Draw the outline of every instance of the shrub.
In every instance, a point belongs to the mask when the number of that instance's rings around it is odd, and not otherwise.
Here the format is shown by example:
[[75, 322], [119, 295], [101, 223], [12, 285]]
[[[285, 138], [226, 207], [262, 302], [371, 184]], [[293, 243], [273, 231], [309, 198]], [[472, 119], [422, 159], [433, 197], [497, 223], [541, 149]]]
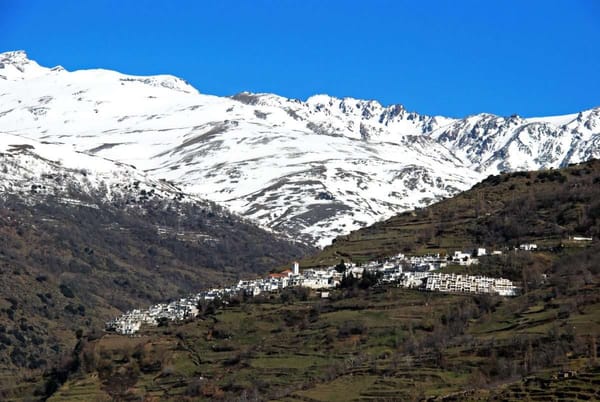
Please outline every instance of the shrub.
[[74, 298], [74, 293], [67, 285], [63, 283], [64, 284], [60, 284], [59, 288], [64, 297], [69, 298]]

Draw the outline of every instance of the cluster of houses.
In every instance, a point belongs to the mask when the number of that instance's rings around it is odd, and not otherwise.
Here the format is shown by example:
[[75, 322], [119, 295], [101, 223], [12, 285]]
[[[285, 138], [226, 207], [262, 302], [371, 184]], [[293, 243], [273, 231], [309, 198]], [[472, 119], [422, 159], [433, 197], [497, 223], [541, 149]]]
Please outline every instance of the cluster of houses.
[[131, 335], [139, 331], [142, 325], [155, 326], [159, 324], [161, 320], [172, 321], [179, 321], [191, 318], [196, 317], [199, 311], [198, 304], [203, 298], [201, 293], [188, 298], [184, 298], [168, 303], [162, 303], [154, 305], [145, 310], [137, 309], [131, 310], [120, 316], [106, 323], [105, 327], [107, 331], [113, 331], [120, 334]]
[[479, 263], [478, 258], [487, 255], [485, 249], [479, 249], [473, 253], [456, 252], [448, 258], [439, 255], [415, 256], [409, 257], [399, 254], [384, 261], [374, 261], [358, 266], [352, 263], [343, 263], [323, 269], [307, 269], [300, 271], [298, 262], [294, 262], [291, 270], [271, 274], [266, 277], [250, 280], [240, 280], [237, 284], [227, 287], [210, 289], [172, 302], [154, 305], [146, 310], [134, 309], [106, 323], [106, 329], [117, 333], [130, 335], [138, 332], [143, 325], [158, 325], [163, 321], [178, 321], [195, 317], [199, 312], [198, 304], [217, 299], [226, 300], [235, 295], [243, 294], [249, 297], [254, 297], [264, 293], [275, 293], [289, 287], [303, 287], [322, 291], [322, 295], [328, 295], [326, 291], [339, 286], [345, 275], [360, 279], [365, 272], [378, 273], [379, 283], [429, 291], [497, 294], [503, 296], [516, 296], [520, 289], [507, 279], [465, 275], [447, 274], [435, 272], [449, 264], [470, 265]]
[[426, 278], [424, 282], [425, 290], [429, 291], [452, 292], [486, 294], [497, 294], [501, 296], [516, 296], [520, 290], [510, 280], [503, 278], [494, 278], [481, 276], [463, 275], [453, 274], [433, 273]]

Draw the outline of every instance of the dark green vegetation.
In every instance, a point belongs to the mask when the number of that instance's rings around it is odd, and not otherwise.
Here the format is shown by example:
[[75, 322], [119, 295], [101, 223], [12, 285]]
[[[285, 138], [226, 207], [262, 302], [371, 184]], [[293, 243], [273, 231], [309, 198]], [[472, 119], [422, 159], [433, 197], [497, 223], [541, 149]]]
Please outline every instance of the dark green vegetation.
[[399, 253], [426, 253], [447, 252], [459, 249], [471, 249], [475, 247], [502, 248], [528, 242], [535, 242], [542, 247], [551, 248], [567, 242], [570, 235], [600, 237], [600, 160], [593, 160], [588, 162], [563, 169], [537, 172], [518, 172], [489, 177], [470, 190], [426, 208], [404, 213], [337, 239], [320, 253], [301, 262], [301, 266], [319, 266], [335, 264], [344, 259], [358, 262]]
[[125, 310], [171, 299], [211, 285], [230, 282], [241, 276], [268, 271], [310, 251], [307, 247], [291, 244], [234, 217], [211, 204], [184, 204], [160, 201], [147, 201], [127, 206], [125, 202], [93, 208], [63, 203], [49, 197], [31, 206], [15, 198], [6, 198], [0, 204], [0, 391], [14, 386], [16, 377], [27, 386], [27, 381], [39, 379], [44, 369], [58, 364], [61, 356], [70, 354], [80, 335], [102, 330], [104, 322]]

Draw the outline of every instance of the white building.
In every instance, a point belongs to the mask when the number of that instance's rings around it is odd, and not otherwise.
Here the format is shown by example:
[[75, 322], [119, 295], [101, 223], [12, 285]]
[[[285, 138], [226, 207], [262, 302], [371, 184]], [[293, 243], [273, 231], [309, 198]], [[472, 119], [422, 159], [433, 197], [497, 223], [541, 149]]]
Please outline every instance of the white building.
[[431, 273], [425, 280], [425, 290], [430, 291], [451, 292], [487, 294], [497, 294], [503, 296], [514, 296], [518, 294], [519, 288], [513, 285], [512, 281], [504, 278], [493, 278], [481, 276], [462, 275], [454, 274]]
[[471, 254], [462, 252], [460, 251], [455, 251], [453, 256], [452, 257], [452, 262], [463, 266], [467, 266], [479, 263], [478, 259], [473, 258], [472, 259]]
[[537, 245], [532, 243], [530, 244], [521, 244], [519, 247], [520, 250], [527, 251], [532, 251], [537, 250]]

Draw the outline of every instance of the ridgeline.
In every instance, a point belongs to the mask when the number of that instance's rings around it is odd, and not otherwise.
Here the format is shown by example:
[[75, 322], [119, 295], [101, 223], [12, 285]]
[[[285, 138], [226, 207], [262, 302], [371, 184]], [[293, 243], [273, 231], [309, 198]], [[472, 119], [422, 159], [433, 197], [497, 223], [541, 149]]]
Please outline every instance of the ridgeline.
[[511, 248], [523, 243], [536, 242], [543, 248], [559, 247], [570, 242], [569, 238], [575, 236], [599, 238], [600, 232], [600, 160], [593, 160], [562, 169], [531, 172], [517, 172], [491, 176], [479, 183], [469, 190], [425, 208], [403, 213], [387, 220], [338, 238], [321, 252], [302, 261], [302, 267], [329, 265], [337, 263], [342, 259], [358, 262], [399, 253], [447, 253], [453, 250], [479, 247], [498, 248]]

